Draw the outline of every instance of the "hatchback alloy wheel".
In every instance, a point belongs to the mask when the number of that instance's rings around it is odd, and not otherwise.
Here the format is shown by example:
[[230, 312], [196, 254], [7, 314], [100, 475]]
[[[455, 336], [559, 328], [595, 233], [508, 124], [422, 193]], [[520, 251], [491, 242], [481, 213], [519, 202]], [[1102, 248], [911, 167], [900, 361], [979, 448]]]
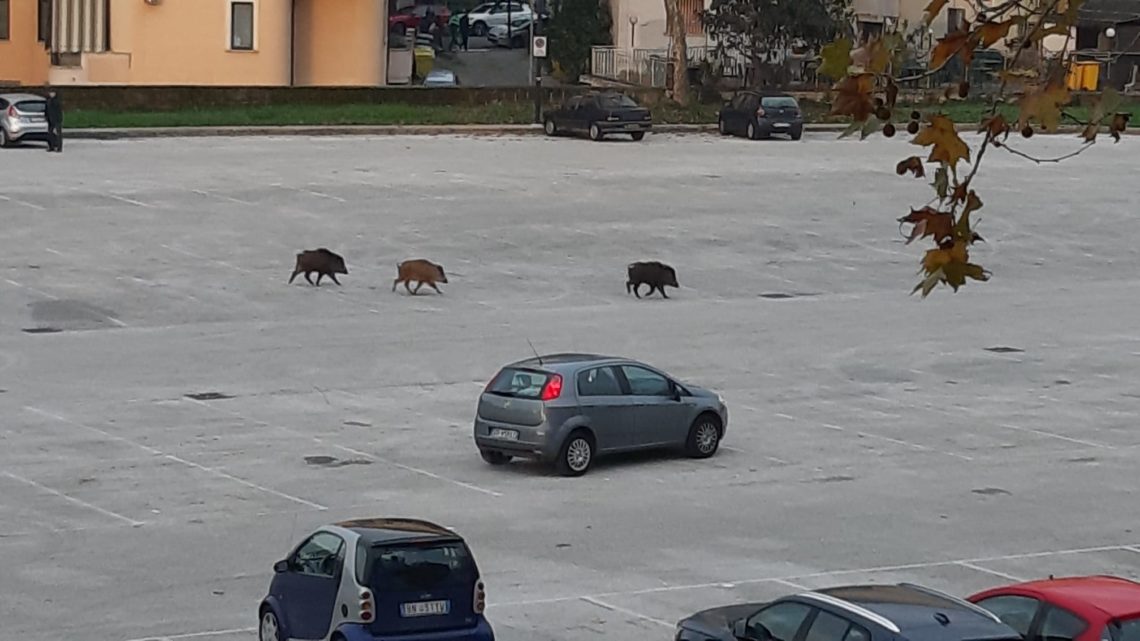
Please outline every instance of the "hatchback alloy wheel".
[[547, 136], [554, 136], [557, 132], [557, 128], [555, 122], [550, 118], [546, 118], [544, 125], [544, 130]]
[[592, 462], [594, 446], [586, 432], [579, 432], [571, 435], [561, 449], [558, 465], [558, 471], [564, 476], [581, 476], [587, 472]]
[[699, 416], [691, 427], [686, 441], [685, 450], [687, 455], [694, 458], [708, 458], [717, 452], [721, 436], [719, 420], [710, 414]]
[[276, 616], [272, 610], [266, 610], [262, 617], [259, 629], [259, 641], [280, 641], [280, 634], [278, 622]]
[[704, 422], [698, 428], [696, 435], [696, 442], [698, 451], [703, 454], [709, 454], [715, 451], [719, 437], [718, 431], [715, 425], [710, 422]]

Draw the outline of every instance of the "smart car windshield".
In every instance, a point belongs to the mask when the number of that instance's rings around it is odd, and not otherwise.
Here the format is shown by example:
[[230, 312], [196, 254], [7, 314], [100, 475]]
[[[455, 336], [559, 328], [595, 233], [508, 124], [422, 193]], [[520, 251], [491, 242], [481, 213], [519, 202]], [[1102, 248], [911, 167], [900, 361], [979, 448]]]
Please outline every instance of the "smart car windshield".
[[374, 546], [369, 553], [369, 585], [377, 587], [382, 586], [384, 591], [418, 591], [469, 583], [475, 579], [476, 571], [474, 562], [466, 545], [460, 541], [442, 541], [424, 543]]

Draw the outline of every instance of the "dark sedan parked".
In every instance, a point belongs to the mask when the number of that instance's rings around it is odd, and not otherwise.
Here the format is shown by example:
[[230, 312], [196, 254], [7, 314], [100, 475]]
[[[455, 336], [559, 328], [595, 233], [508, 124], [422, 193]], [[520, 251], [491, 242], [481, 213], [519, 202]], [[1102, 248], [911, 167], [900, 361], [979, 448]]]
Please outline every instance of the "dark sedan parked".
[[793, 140], [798, 140], [802, 137], [804, 121], [798, 102], [790, 95], [783, 93], [771, 93], [747, 90], [736, 93], [731, 101], [720, 110], [718, 121], [719, 132], [723, 135], [742, 135], [753, 140], [770, 137], [774, 134], [788, 135]]
[[676, 641], [1021, 641], [1019, 634], [991, 613], [964, 600], [918, 585], [903, 583], [895, 585], [858, 585], [840, 586], [782, 597], [771, 602], [725, 606], [697, 613], [677, 623]]
[[630, 134], [635, 141], [640, 141], [652, 127], [652, 118], [650, 110], [639, 105], [626, 95], [612, 92], [592, 92], [587, 94], [568, 98], [561, 107], [545, 112], [543, 118], [545, 133], [550, 136], [566, 133], [586, 133], [591, 140], [598, 141], [611, 134]]

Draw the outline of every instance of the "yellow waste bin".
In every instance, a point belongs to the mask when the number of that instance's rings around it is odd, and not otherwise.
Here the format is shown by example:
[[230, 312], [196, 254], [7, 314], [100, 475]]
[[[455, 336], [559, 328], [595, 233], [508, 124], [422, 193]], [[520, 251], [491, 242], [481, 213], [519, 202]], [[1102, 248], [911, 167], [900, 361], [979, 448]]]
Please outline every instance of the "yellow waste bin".
[[1075, 62], [1071, 64], [1067, 80], [1067, 85], [1070, 90], [1075, 91], [1096, 91], [1098, 86], [1099, 78], [1100, 63], [1094, 61], [1090, 62]]
[[426, 76], [432, 69], [434, 65], [435, 52], [431, 47], [417, 46], [414, 53], [416, 74], [422, 78]]

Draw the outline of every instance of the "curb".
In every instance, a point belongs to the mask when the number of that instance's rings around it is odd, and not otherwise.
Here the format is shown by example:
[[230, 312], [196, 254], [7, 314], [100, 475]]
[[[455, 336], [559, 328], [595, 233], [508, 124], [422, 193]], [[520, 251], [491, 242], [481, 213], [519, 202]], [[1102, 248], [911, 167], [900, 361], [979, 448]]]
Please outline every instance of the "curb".
[[[306, 136], [377, 136], [390, 135], [413, 136], [462, 135], [473, 136], [510, 136], [543, 135], [542, 126], [535, 124], [493, 124], [489, 125], [369, 125], [229, 126], [126, 128], [89, 128], [65, 130], [66, 136], [71, 139], [102, 140], [122, 140], [168, 138], [228, 137]], [[703, 124], [654, 124], [653, 131], [657, 133], [676, 134], [695, 134], [716, 132], [716, 123]], [[805, 130], [811, 132], [843, 132], [848, 126], [843, 124], [806, 124]], [[1083, 132], [1083, 127], [1061, 126], [1055, 134], [1038, 135], [1073, 135]], [[978, 125], [970, 123], [957, 123], [957, 131], [974, 133]], [[1140, 135], [1140, 129], [1132, 128], [1125, 131], [1126, 135]]]

